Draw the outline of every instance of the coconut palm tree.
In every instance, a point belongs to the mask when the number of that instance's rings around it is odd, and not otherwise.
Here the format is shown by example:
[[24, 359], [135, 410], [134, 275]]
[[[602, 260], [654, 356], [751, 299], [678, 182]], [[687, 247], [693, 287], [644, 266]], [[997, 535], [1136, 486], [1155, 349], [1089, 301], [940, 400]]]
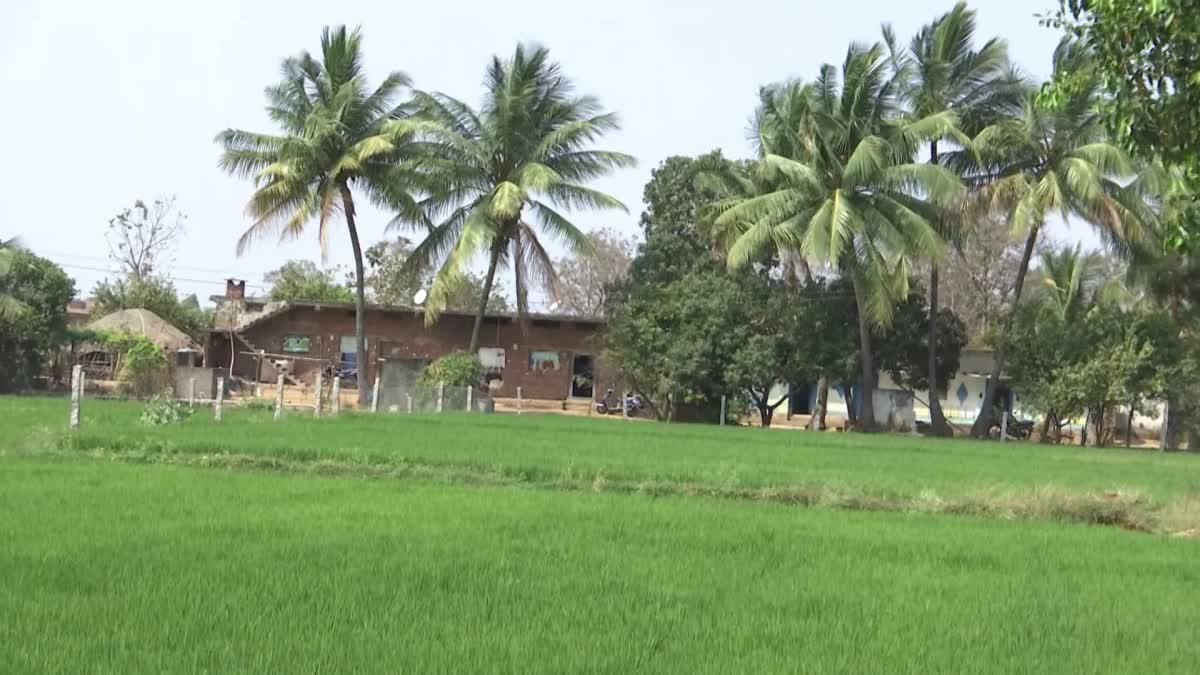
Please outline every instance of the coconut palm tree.
[[1081, 246], [1077, 245], [1073, 248], [1066, 248], [1059, 251], [1044, 251], [1040, 256], [1040, 269], [1042, 285], [1042, 302], [1047, 311], [1052, 312], [1060, 321], [1068, 321], [1080, 315], [1087, 307], [1098, 284], [1095, 277], [1100, 259], [1099, 254], [1083, 252]]
[[[890, 31], [884, 31], [887, 42], [893, 46], [893, 61], [910, 114], [917, 118], [948, 111], [956, 113], [964, 133], [973, 137], [984, 128], [1006, 117], [1017, 114], [1028, 88], [1022, 79], [1009, 65], [1005, 41], [993, 37], [975, 50], [976, 13], [960, 1], [954, 8], [921, 29], [912, 40], [906, 53], [895, 50]], [[929, 288], [929, 403], [932, 433], [947, 436], [950, 431], [939, 402], [936, 366], [938, 345], [936, 316], [938, 312], [939, 264], [931, 261]], [[945, 240], [961, 239], [966, 233], [955, 213], [947, 213], [934, 222]], [[928, 141], [929, 162], [939, 163], [939, 137]]]
[[[1012, 295], [1012, 308], [1002, 330], [1011, 331], [1013, 313], [1020, 300], [1028, 268], [1040, 232], [1049, 216], [1057, 214], [1066, 219], [1077, 218], [1093, 225], [1105, 243], [1117, 253], [1129, 253], [1155, 219], [1141, 182], [1132, 180], [1136, 169], [1124, 151], [1107, 141], [1101, 114], [1101, 80], [1086, 49], [1076, 42], [1063, 41], [1054, 53], [1054, 71], [1069, 76], [1072, 85], [1064, 100], [1051, 104], [1032, 93], [1026, 97], [1020, 114], [987, 127], [972, 140], [975, 156], [962, 152], [948, 153], [945, 163], [958, 168], [979, 187], [979, 202], [985, 209], [1003, 211], [1012, 232], [1025, 235], [1025, 244]], [[970, 432], [976, 437], [986, 437], [993, 424], [995, 393], [1005, 358], [1002, 344], [994, 353], [994, 361], [980, 413]]]
[[[268, 115], [282, 130], [277, 136], [228, 128], [215, 139], [224, 148], [219, 166], [230, 174], [253, 179], [256, 187], [245, 210], [254, 221], [236, 244], [239, 256], [264, 236], [278, 236], [282, 241], [299, 237], [314, 220], [323, 257], [327, 255], [329, 229], [338, 214], [344, 217], [354, 257], [356, 318], [355, 323], [357, 366], [366, 367], [364, 265], [357, 223], [355, 191], [374, 203], [407, 208], [414, 203], [396, 169], [409, 135], [396, 99], [410, 83], [404, 72], [391, 72], [374, 91], [368, 88], [363, 68], [360, 31], [340, 27], [323, 30], [319, 58], [306, 52], [282, 62], [282, 82], [266, 89]], [[367, 388], [359, 386], [359, 402], [366, 402]]]
[[480, 328], [498, 268], [513, 270], [518, 315], [523, 321], [528, 309], [528, 292], [531, 285], [553, 286], [555, 279], [553, 264], [542, 239], [548, 235], [576, 253], [587, 253], [587, 237], [559, 209], [626, 209], [618, 199], [586, 186], [588, 182], [621, 167], [634, 167], [635, 161], [630, 155], [592, 148], [595, 141], [619, 127], [617, 115], [604, 111], [596, 98], [576, 94], [572, 84], [542, 46], [518, 45], [511, 59], [494, 58], [486, 73], [484, 102], [480, 111], [445, 94], [416, 92], [413, 103], [428, 122], [422, 129], [420, 169], [428, 192], [420, 204], [424, 215], [400, 212], [393, 226], [429, 226], [424, 239], [413, 251], [409, 262], [420, 271], [436, 270], [426, 303], [426, 322], [435, 322], [448, 294], [476, 256], [487, 255], [488, 267], [469, 345], [472, 354], [478, 347]]
[[774, 188], [761, 195], [732, 201], [716, 220], [717, 226], [739, 232], [727, 258], [734, 269], [753, 261], [766, 248], [798, 251], [811, 261], [839, 271], [850, 280], [858, 310], [862, 388], [860, 428], [867, 430], [874, 426], [873, 395], [876, 380], [870, 338], [872, 324], [886, 325], [898, 300], [906, 296], [910, 260], [914, 252], [937, 257], [945, 247], [933, 223], [939, 211], [963, 196], [963, 186], [956, 176], [941, 166], [911, 162], [916, 144], [956, 134], [957, 118], [948, 110], [919, 119], [905, 118], [898, 109], [898, 81], [889, 74], [883, 46], [849, 48], [840, 76], [833, 66], [825, 65], [814, 84], [788, 83], [764, 89], [754, 124], [764, 182]]

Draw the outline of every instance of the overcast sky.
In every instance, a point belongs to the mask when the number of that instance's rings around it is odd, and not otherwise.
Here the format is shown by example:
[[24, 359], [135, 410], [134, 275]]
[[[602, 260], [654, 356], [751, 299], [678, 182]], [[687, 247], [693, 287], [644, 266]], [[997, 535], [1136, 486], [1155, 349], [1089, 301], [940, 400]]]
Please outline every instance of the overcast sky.
[[[390, 70], [407, 71], [419, 88], [442, 91], [478, 104], [485, 62], [494, 54], [508, 55], [519, 40], [545, 43], [582, 92], [594, 94], [622, 117], [623, 129], [605, 140], [604, 146], [636, 155], [640, 164], [597, 185], [624, 200], [631, 213], [578, 213], [573, 220], [586, 229], [609, 227], [636, 234], [642, 189], [651, 169], [667, 156], [721, 149], [734, 158], [748, 154], [745, 132], [759, 85], [790, 77], [814, 77], [821, 62], [840, 62], [850, 41], [876, 41], [881, 23], [890, 21], [904, 41], [921, 25], [952, 6], [951, 0], [855, 0], [851, 2], [781, 0], [693, 1], [611, 0], [577, 9], [583, 3], [460, 0], [443, 2], [208, 1], [122, 0], [111, 2], [41, 0], [7, 4], [4, 39], [0, 41], [0, 125], [4, 161], [0, 163], [0, 238], [18, 235], [37, 253], [64, 265], [85, 295], [106, 275], [106, 220], [135, 199], [173, 193], [188, 216], [187, 229], [171, 270], [181, 291], [207, 296], [221, 291], [226, 275], [261, 284], [263, 274], [289, 258], [320, 259], [315, 237], [283, 246], [267, 241], [240, 259], [233, 245], [247, 223], [242, 211], [252, 185], [219, 172], [214, 134], [227, 127], [274, 132], [263, 111], [263, 88], [277, 80], [280, 60], [305, 48], [316, 52], [322, 26], [341, 23], [363, 27], [366, 64], [373, 85]], [[1035, 16], [1058, 4], [1053, 0], [976, 0], [982, 35], [1007, 38], [1014, 62], [1036, 78], [1045, 78], [1058, 34], [1037, 24]], [[387, 215], [366, 210], [359, 222], [366, 243], [383, 239]], [[351, 265], [348, 240], [343, 227], [335, 228], [330, 264]], [[1095, 243], [1086, 227], [1070, 232], [1060, 228], [1058, 235]]]

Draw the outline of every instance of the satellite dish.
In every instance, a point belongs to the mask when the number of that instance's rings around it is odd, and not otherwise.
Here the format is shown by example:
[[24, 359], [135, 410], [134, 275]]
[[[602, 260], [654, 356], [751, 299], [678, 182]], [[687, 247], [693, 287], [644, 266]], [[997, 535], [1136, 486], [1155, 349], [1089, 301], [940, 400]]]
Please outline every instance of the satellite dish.
[[412, 300], [413, 300], [414, 305], [419, 306], [423, 305], [423, 304], [427, 298], [428, 294], [425, 289], [419, 289], [414, 295]]

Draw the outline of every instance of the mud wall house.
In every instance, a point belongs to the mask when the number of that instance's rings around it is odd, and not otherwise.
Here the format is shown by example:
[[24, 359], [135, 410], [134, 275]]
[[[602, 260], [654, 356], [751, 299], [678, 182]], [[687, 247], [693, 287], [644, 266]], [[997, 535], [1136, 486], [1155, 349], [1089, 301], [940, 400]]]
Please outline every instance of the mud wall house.
[[[261, 298], [245, 297], [244, 285], [230, 281], [225, 295], [211, 298], [218, 306], [215, 327], [207, 340], [206, 363], [230, 370], [234, 376], [250, 381], [273, 382], [281, 371], [292, 381], [312, 384], [317, 373], [332, 364], [344, 369], [357, 368], [362, 386], [369, 386], [379, 374], [385, 383], [405, 380], [409, 385], [430, 361], [468, 347], [475, 317], [467, 313], [443, 312], [436, 324], [427, 327], [421, 308], [369, 305], [366, 318], [367, 364], [357, 364], [354, 304], [300, 303], [273, 303]], [[491, 393], [500, 398], [513, 398], [520, 386], [523, 398], [544, 400], [593, 399], [604, 394], [602, 388], [608, 376], [600, 362], [597, 338], [604, 324], [600, 321], [538, 314], [528, 316], [525, 330], [511, 314], [492, 314], [485, 317], [481, 332], [479, 357], [489, 371]]]

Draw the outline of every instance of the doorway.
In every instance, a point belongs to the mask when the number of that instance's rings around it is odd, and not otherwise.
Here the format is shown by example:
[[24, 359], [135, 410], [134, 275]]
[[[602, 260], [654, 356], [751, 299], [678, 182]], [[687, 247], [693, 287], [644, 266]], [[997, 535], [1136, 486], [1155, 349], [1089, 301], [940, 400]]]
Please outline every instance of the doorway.
[[570, 397], [575, 398], [583, 398], [592, 399], [594, 395], [594, 357], [590, 355], [575, 355], [572, 362], [572, 373], [570, 389]]

